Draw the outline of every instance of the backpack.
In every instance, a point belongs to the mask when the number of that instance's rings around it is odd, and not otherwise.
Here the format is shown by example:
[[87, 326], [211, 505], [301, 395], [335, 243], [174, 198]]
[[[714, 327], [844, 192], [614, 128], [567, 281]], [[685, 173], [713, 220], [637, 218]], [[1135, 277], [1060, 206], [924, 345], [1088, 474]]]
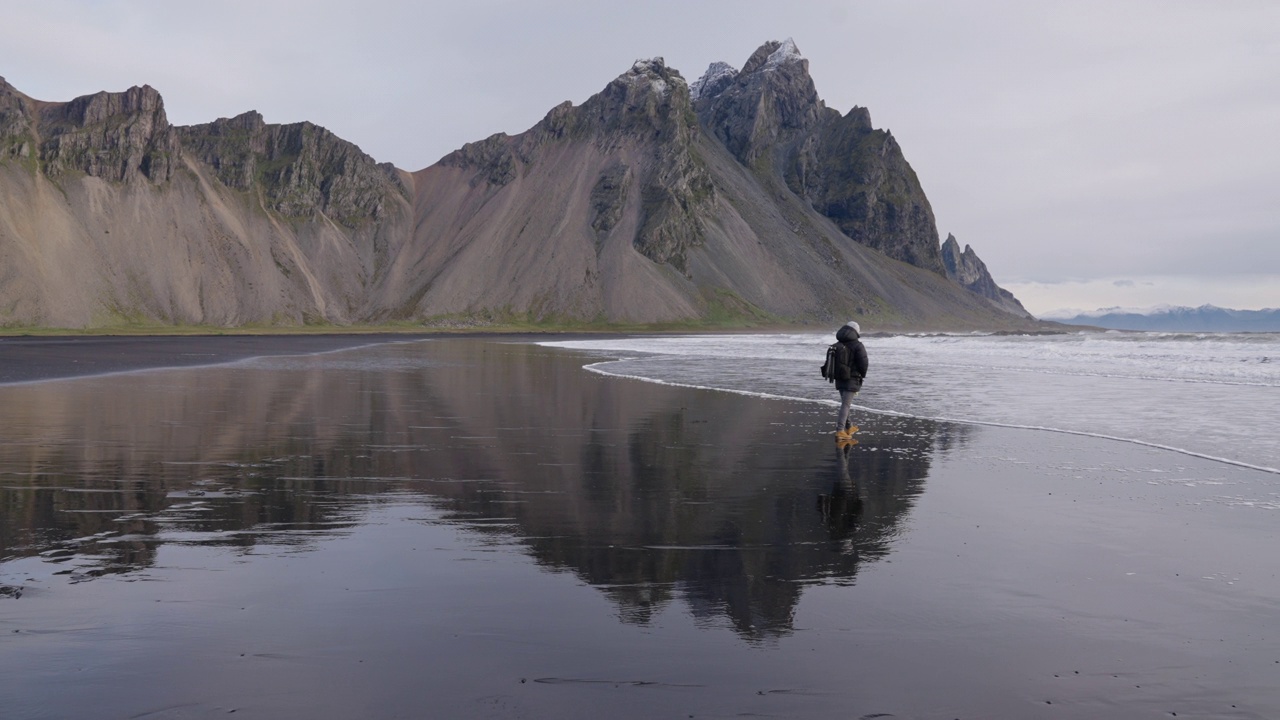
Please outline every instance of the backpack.
[[851, 379], [853, 374], [851, 353], [843, 343], [836, 342], [828, 347], [825, 361], [821, 368], [822, 377], [832, 383], [838, 380], [846, 381]]

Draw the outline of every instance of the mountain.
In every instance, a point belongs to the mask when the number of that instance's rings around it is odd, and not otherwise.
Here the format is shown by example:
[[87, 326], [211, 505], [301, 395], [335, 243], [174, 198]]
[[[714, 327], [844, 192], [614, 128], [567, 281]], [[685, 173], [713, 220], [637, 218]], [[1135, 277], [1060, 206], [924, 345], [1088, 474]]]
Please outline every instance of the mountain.
[[969, 245], [965, 245], [963, 252], [960, 251], [958, 241], [949, 233], [941, 248], [941, 257], [947, 277], [969, 290], [989, 300], [997, 307], [1009, 313], [1026, 317], [1032, 317], [1012, 294], [995, 283], [986, 266]]
[[1089, 312], [1063, 310], [1048, 314], [1044, 319], [1071, 325], [1082, 325], [1122, 330], [1177, 332], [1280, 332], [1280, 309], [1244, 310], [1226, 309], [1207, 304], [1196, 308], [1167, 306], [1144, 309], [1107, 308]]
[[706, 127], [739, 161], [770, 181], [780, 176], [787, 189], [830, 220], [848, 237], [897, 259], [941, 274], [943, 270], [939, 255], [938, 236], [932, 210], [918, 180], [891, 134], [873, 128], [868, 110], [856, 106], [844, 117], [821, 102], [808, 71], [808, 64], [791, 40], [767, 43], [757, 50], [731, 82], [721, 79], [709, 85], [708, 76], [725, 76], [729, 68], [722, 63], [713, 64], [704, 77], [697, 102], [698, 115]]
[[353, 145], [309, 123], [266, 126], [255, 113], [188, 129], [169, 125], [160, 94], [146, 85], [120, 93], [100, 93], [60, 104], [32, 100], [0, 79], [0, 324], [14, 326], [97, 327], [129, 323], [218, 325], [223, 326], [360, 322], [374, 312], [380, 272], [410, 232], [412, 193], [405, 174], [374, 161]]
[[472, 142], [414, 174], [377, 162], [354, 145], [311, 123], [270, 125], [255, 111], [188, 128], [169, 125], [159, 93], [147, 86], [59, 103], [37, 102], [0, 80], [0, 324], [87, 327], [126, 323], [242, 325], [408, 321], [441, 324], [488, 322], [797, 324], [833, 322], [855, 317], [874, 328], [1017, 328], [1034, 322], [1018, 305], [979, 295], [947, 275], [929, 202], [892, 134], [874, 128], [863, 107], [843, 115], [825, 106], [793, 41], [765, 43], [739, 69], [717, 62], [692, 87], [660, 58], [639, 61], [579, 106], [565, 101], [526, 132]]

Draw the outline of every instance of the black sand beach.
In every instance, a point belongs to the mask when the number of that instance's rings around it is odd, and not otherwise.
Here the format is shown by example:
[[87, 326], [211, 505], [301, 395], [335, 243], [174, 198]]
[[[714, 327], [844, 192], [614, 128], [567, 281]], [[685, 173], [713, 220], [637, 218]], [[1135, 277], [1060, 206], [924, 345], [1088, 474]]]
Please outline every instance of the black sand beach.
[[[264, 339], [255, 347], [184, 338], [165, 345], [124, 338], [109, 354], [116, 372], [160, 358], [268, 356], [250, 363], [0, 386], [0, 702], [5, 717], [290, 718], [546, 717], [1269, 718], [1280, 716], [1280, 566], [1276, 476], [1134, 445], [1059, 434], [864, 415], [856, 444], [837, 447], [827, 433], [831, 408], [602, 377], [583, 371], [584, 356], [496, 338], [445, 338], [304, 357], [289, 353], [337, 349], [305, 337]], [[3, 338], [0, 365], [18, 381], [57, 376], [83, 345], [13, 350]]]
[[18, 336], [0, 337], [0, 384], [106, 374], [156, 368], [169, 368], [211, 365], [253, 357], [324, 352], [375, 344], [421, 339], [423, 335], [378, 333], [373, 334], [258, 335], [162, 336]]

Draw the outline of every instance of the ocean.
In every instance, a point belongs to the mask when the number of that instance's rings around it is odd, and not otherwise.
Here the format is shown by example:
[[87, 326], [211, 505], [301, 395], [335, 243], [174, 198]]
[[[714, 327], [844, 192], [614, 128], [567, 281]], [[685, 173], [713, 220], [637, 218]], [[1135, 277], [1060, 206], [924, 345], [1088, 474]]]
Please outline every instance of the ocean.
[[[1094, 436], [1146, 445], [1280, 474], [1280, 334], [1182, 334], [1097, 331], [1050, 335], [897, 335], [864, 337], [870, 360], [869, 375], [857, 401], [859, 425], [874, 424], [877, 416], [894, 415]], [[833, 334], [676, 335], [546, 342], [542, 345], [591, 351], [607, 358], [588, 366], [593, 372], [657, 382], [837, 405], [837, 393], [818, 373]]]

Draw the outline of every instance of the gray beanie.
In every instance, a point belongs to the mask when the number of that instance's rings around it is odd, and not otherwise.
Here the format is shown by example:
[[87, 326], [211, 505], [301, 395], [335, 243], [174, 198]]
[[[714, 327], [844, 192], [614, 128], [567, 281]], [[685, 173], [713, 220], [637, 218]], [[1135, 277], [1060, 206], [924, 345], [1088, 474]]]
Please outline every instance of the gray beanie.
[[851, 328], [860, 335], [861, 333], [859, 324], [855, 321], [850, 321], [845, 325]]

